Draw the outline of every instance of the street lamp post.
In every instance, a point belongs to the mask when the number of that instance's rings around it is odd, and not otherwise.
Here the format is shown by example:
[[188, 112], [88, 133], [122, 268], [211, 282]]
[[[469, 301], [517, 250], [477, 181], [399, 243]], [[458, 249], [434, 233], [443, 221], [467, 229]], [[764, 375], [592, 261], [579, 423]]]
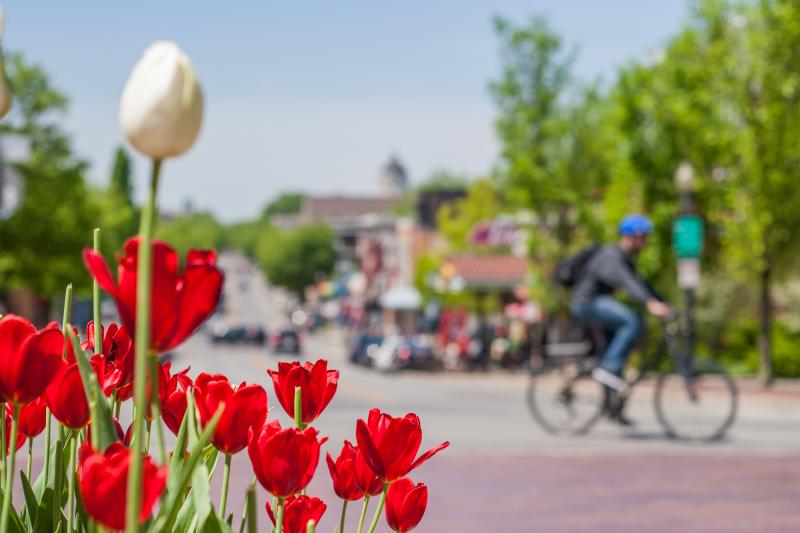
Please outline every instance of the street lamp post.
[[695, 333], [693, 311], [695, 300], [695, 290], [699, 284], [700, 272], [699, 256], [702, 249], [703, 233], [703, 228], [701, 219], [693, 213], [692, 193], [694, 182], [694, 170], [690, 163], [682, 162], [676, 171], [675, 180], [680, 199], [679, 210], [679, 215], [676, 219], [673, 228], [673, 244], [677, 258], [678, 284], [684, 291], [685, 306], [684, 327], [688, 353], [693, 355], [695, 346]]

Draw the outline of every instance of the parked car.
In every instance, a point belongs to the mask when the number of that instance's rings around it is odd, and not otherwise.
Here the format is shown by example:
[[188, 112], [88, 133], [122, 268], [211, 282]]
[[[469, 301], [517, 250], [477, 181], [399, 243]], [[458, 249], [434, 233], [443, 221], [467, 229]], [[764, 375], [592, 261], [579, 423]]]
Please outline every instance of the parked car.
[[431, 336], [427, 334], [417, 334], [408, 336], [392, 335], [385, 337], [380, 347], [368, 354], [371, 358], [373, 366], [384, 371], [407, 369], [434, 370], [441, 368], [441, 362], [435, 353]]
[[212, 327], [210, 338], [213, 343], [226, 343], [235, 344], [242, 343], [246, 344], [265, 345], [267, 338], [267, 334], [263, 327], [256, 325], [247, 325], [229, 326], [221, 322], [216, 324]]
[[300, 336], [297, 331], [290, 329], [283, 329], [273, 334], [270, 341], [272, 349], [275, 353], [298, 354], [302, 351], [302, 344]]
[[382, 337], [378, 335], [364, 333], [360, 333], [353, 336], [351, 340], [349, 358], [351, 362], [358, 364], [363, 364], [370, 365], [372, 361], [371, 353], [380, 348], [383, 341]]

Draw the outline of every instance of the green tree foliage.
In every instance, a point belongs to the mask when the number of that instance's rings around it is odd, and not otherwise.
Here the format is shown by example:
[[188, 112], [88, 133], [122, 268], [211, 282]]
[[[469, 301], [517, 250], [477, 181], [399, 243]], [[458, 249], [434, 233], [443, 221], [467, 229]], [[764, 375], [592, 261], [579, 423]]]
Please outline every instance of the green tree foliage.
[[300, 193], [282, 193], [275, 199], [266, 205], [262, 213], [262, 219], [269, 221], [275, 215], [286, 215], [299, 213], [302, 208], [304, 194]]
[[547, 262], [565, 255], [576, 241], [599, 232], [597, 201], [608, 178], [610, 170], [606, 160], [609, 141], [605, 138], [603, 123], [607, 119], [601, 94], [595, 89], [575, 87], [571, 73], [574, 53], [566, 51], [559, 36], [552, 31], [544, 19], [534, 18], [528, 25], [516, 26], [502, 19], [495, 20], [495, 27], [501, 42], [502, 71], [500, 77], [489, 85], [499, 108], [497, 131], [501, 146], [501, 160], [500, 177], [511, 202], [534, 213], [537, 219], [531, 247], [533, 258], [538, 262]]
[[473, 182], [470, 186], [466, 197], [450, 204], [446, 204], [440, 208], [437, 217], [437, 224], [440, 232], [446, 239], [450, 249], [457, 252], [461, 252], [470, 249], [469, 237], [474, 226], [479, 223], [489, 221], [493, 219], [502, 212], [502, 200], [494, 182], [488, 178]]
[[258, 244], [256, 255], [261, 266], [270, 282], [285, 287], [302, 298], [306, 288], [322, 277], [330, 276], [333, 271], [336, 261], [333, 232], [328, 226], [320, 224], [312, 224], [292, 230], [280, 232], [278, 231], [263, 235]]
[[190, 249], [216, 249], [222, 245], [224, 237], [224, 230], [222, 226], [210, 212], [197, 212], [178, 216], [160, 222], [156, 230], [156, 237], [167, 242], [175, 248], [183, 258]]
[[28, 141], [30, 146], [29, 158], [15, 165], [23, 180], [24, 194], [20, 207], [9, 219], [0, 222], [0, 292], [13, 288], [26, 288], [41, 297], [48, 299], [63, 291], [64, 286], [72, 281], [78, 290], [89, 288], [89, 278], [84, 269], [79, 251], [91, 241], [91, 232], [98, 219], [98, 206], [92, 199], [83, 177], [86, 163], [74, 156], [69, 138], [53, 120], [66, 106], [67, 98], [51, 85], [49, 78], [40, 67], [27, 63], [20, 54], [12, 54], [7, 64], [9, 81], [15, 100], [12, 111], [2, 124], [2, 134], [18, 136]]
[[111, 191], [119, 195], [123, 201], [129, 205], [133, 206], [133, 185], [131, 177], [132, 167], [130, 157], [123, 146], [119, 146], [116, 150], [112, 169], [110, 185]]

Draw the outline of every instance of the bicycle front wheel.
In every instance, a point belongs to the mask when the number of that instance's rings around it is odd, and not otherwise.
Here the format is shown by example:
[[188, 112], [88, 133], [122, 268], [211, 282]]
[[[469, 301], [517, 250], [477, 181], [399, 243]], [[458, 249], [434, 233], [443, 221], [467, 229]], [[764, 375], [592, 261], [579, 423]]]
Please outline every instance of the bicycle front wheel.
[[699, 359], [694, 361], [688, 371], [661, 375], [658, 379], [655, 392], [655, 409], [658, 420], [670, 437], [692, 441], [711, 441], [723, 438], [735, 419], [737, 408], [737, 391], [734, 382], [716, 362], [706, 359]]
[[604, 404], [603, 387], [590, 377], [589, 373], [582, 369], [580, 364], [570, 364], [556, 367], [547, 372], [531, 374], [527, 393], [527, 400], [532, 416], [543, 429], [550, 433], [557, 434], [577, 435], [587, 432], [601, 416]]

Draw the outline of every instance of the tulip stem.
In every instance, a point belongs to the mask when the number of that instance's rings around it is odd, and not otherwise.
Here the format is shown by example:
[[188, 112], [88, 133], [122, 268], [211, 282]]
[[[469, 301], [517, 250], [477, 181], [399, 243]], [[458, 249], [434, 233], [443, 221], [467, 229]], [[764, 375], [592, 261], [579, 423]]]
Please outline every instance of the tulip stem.
[[55, 454], [54, 473], [53, 486], [54, 491], [53, 494], [54, 501], [53, 510], [53, 528], [61, 521], [61, 516], [62, 504], [61, 500], [62, 492], [62, 483], [63, 465], [62, 467], [63, 455], [62, 441], [63, 435], [63, 427], [58, 425], [56, 429], [57, 433], [54, 452]]
[[226, 510], [230, 475], [232, 454], [225, 454], [225, 461], [223, 474], [222, 485], [220, 500], [220, 516], [224, 521]]
[[[167, 464], [167, 456], [163, 429], [161, 421], [161, 412], [160, 397], [158, 392], [151, 392], [152, 398], [152, 414], [153, 422], [155, 423], [160, 455], [161, 464]], [[151, 383], [155, 384], [150, 387], [155, 391], [160, 391], [159, 382], [160, 376], [158, 359], [155, 355], [151, 357]], [[148, 439], [148, 449], [149, 447], [149, 437]]]
[[256, 516], [255, 486], [256, 482], [254, 478], [247, 490], [239, 531], [239, 533], [244, 533], [246, 525], [249, 533], [256, 533], [256, 524], [257, 520]]
[[147, 199], [143, 207], [140, 226], [137, 271], [135, 334], [134, 398], [135, 410], [133, 425], [134, 436], [132, 445], [133, 453], [129, 471], [127, 488], [128, 500], [126, 508], [126, 533], [136, 533], [139, 529], [139, 518], [142, 501], [143, 474], [144, 427], [148, 399], [147, 388], [147, 365], [151, 343], [151, 308], [153, 257], [152, 242], [156, 205], [156, 197], [161, 163], [161, 159], [153, 159], [151, 179]]
[[[5, 415], [7, 407], [5, 402], [0, 403], [0, 410], [2, 410], [2, 420], [0, 420], [0, 442], [5, 443], [9, 441], [6, 438], [7, 428]], [[0, 473], [4, 474], [7, 467], [7, 463], [8, 447], [4, 445], [2, 451], [2, 462], [0, 462]]]
[[340, 520], [339, 531], [339, 533], [344, 533], [346, 513], [348, 504], [349, 503], [347, 499], [343, 499], [343, 503], [342, 508]]
[[51, 428], [51, 422], [52, 416], [49, 407], [46, 407], [46, 416], [45, 439], [44, 475], [44, 487], [48, 487], [49, 478], [50, 462]]
[[[102, 324], [100, 310], [100, 288], [96, 279], [93, 280], [93, 312], [94, 334], [94, 354], [102, 354], [102, 343], [103, 337]], [[93, 231], [93, 248], [95, 252], [100, 253], [100, 228], [95, 228]]]
[[284, 505], [284, 498], [279, 496], [278, 500], [276, 514], [275, 532], [280, 533], [283, 531]]
[[364, 494], [364, 501], [362, 505], [360, 516], [357, 528], [357, 533], [362, 533], [364, 523], [370, 498], [369, 494]]
[[[13, 415], [11, 427], [11, 431], [8, 449], [8, 461], [5, 472], [5, 479], [2, 510], [2, 514], [0, 517], [0, 532], [5, 533], [8, 531], [8, 524], [12, 498], [15, 462], [16, 450], [16, 444], [18, 433], [18, 422], [20, 407], [17, 403], [13, 403]], [[6, 450], [5, 440], [2, 445]]]
[[70, 436], [69, 447], [69, 466], [68, 473], [69, 477], [68, 488], [68, 499], [67, 503], [68, 521], [68, 525], [67, 529], [68, 533], [73, 533], [74, 529], [74, 515], [75, 493], [75, 483], [76, 479], [75, 470], [76, 445], [77, 435]]
[[389, 483], [385, 481], [384, 487], [371, 523], [367, 533], [373, 533], [375, 529], [380, 518], [383, 507], [386, 499]]
[[34, 439], [30, 437], [28, 444], [28, 453], [26, 469], [26, 475], [29, 481], [31, 477], [32, 471], [32, 463], [33, 447], [33, 443]]
[[302, 430], [304, 429], [304, 425], [302, 421], [302, 390], [299, 386], [295, 387], [294, 402], [294, 421], [296, 428]]

